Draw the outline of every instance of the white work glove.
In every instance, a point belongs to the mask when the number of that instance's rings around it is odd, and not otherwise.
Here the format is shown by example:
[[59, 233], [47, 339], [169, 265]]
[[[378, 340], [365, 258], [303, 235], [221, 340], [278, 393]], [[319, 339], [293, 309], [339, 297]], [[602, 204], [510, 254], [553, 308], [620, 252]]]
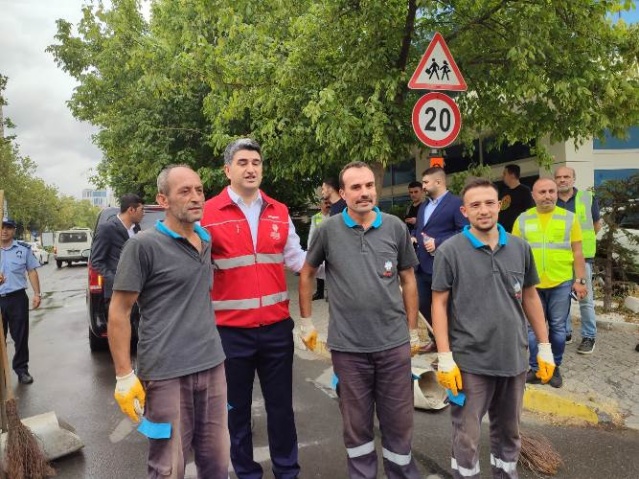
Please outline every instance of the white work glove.
[[419, 353], [420, 345], [420, 341], [418, 331], [417, 329], [412, 329], [409, 331], [410, 335], [410, 343], [411, 357], [414, 356]]
[[538, 356], [537, 354], [538, 369], [536, 375], [544, 384], [549, 382], [553, 375], [555, 368], [554, 356], [553, 355], [550, 343], [538, 343]]
[[299, 335], [301, 340], [308, 350], [314, 351], [317, 344], [317, 338], [318, 334], [311, 317], [306, 318], [300, 318], [299, 323]]
[[116, 376], [116, 386], [114, 396], [122, 411], [135, 422], [139, 422], [144, 412], [145, 400], [145, 392], [141, 383], [132, 370], [130, 373], [124, 376]]
[[440, 352], [438, 356], [437, 379], [440, 385], [446, 389], [450, 389], [454, 396], [457, 396], [458, 390], [462, 390], [462, 380], [461, 373], [456, 363], [453, 358], [452, 352]]

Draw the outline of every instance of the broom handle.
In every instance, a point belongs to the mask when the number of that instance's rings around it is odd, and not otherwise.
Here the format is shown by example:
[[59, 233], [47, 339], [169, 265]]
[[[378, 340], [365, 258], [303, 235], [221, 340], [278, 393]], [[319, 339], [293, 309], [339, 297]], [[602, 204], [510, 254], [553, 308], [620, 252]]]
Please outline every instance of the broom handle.
[[[7, 352], [6, 347], [6, 341], [4, 335], [4, 327], [0, 327], [0, 352], [4, 377], [4, 389], [6, 392], [6, 398], [2, 398], [6, 401], [14, 399], [14, 397], [11, 385], [11, 379]], [[4, 219], [4, 190], [0, 190], [0, 218]], [[0, 322], [4, 322], [2, 316], [0, 311]], [[0, 255], [0, 267], [2, 261]], [[3, 410], [4, 408], [4, 400], [3, 402]], [[4, 409], [3, 411], [3, 418], [4, 416]]]

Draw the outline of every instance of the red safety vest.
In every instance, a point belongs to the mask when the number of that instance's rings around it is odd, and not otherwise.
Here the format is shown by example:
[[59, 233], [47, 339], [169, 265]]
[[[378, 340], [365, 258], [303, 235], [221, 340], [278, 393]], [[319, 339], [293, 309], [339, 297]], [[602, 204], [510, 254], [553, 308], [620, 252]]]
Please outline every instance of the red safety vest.
[[206, 202], [201, 225], [207, 229], [211, 236], [211, 247], [214, 264], [213, 288], [211, 293], [217, 325], [247, 328], [270, 324], [286, 319], [290, 316], [288, 294], [284, 270], [283, 252], [286, 244], [289, 231], [289, 214], [286, 206], [262, 193], [263, 204], [259, 219], [257, 246], [254, 248], [249, 224], [243, 212], [232, 200], [226, 190]]

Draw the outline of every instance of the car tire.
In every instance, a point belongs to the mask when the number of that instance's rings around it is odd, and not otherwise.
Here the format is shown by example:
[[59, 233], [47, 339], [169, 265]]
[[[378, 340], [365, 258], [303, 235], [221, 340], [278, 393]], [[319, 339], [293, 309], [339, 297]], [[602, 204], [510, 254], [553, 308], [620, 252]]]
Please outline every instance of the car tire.
[[108, 339], [97, 336], [92, 332], [89, 327], [89, 344], [91, 352], [95, 352], [104, 351], [108, 349]]
[[58, 268], [62, 268], [62, 261], [58, 260], [56, 260], [57, 269]]

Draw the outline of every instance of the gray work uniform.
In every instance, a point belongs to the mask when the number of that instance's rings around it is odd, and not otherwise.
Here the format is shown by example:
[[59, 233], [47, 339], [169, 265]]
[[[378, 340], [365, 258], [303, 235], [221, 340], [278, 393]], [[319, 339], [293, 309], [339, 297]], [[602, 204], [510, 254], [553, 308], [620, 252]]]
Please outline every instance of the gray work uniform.
[[413, 419], [413, 398], [408, 327], [405, 309], [400, 289], [399, 271], [408, 270], [412, 273], [417, 260], [407, 229], [399, 218], [382, 213], [376, 208], [377, 216], [371, 227], [366, 229], [352, 221], [346, 210], [324, 221], [309, 249], [306, 260], [314, 268], [325, 262], [327, 284], [330, 291], [328, 345], [331, 350], [334, 370], [339, 382], [340, 409], [343, 417], [343, 435], [348, 457], [348, 470], [350, 478], [377, 478], [377, 459], [374, 440], [373, 412], [376, 408], [382, 432], [382, 452], [386, 476], [391, 479], [421, 477], [411, 454]]
[[526, 317], [522, 305], [523, 289], [535, 286], [539, 281], [530, 245], [508, 233], [499, 225], [499, 242], [495, 250], [480, 242], [466, 226], [461, 235], [452, 238], [440, 247], [434, 262], [433, 291], [449, 291], [449, 304], [448, 333], [453, 356], [461, 371], [463, 388], [466, 398], [464, 406], [450, 404], [453, 427], [453, 442], [451, 464], [455, 478], [480, 478], [478, 449], [482, 417], [488, 412], [490, 420], [491, 444], [491, 463], [494, 477], [517, 478], [516, 467], [520, 448], [519, 425], [528, 362]]

